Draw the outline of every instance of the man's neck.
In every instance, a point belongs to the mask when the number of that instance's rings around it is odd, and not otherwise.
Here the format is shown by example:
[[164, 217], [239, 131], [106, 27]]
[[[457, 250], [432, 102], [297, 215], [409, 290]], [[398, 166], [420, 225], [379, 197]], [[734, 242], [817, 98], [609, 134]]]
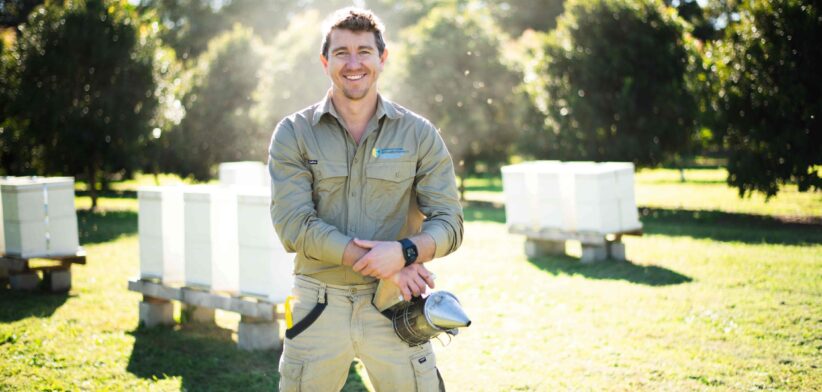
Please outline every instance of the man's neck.
[[335, 109], [341, 117], [348, 131], [356, 142], [359, 143], [362, 136], [366, 130], [368, 122], [375, 113], [377, 109], [377, 92], [370, 93], [363, 98], [358, 100], [353, 100], [349, 99], [340, 93], [336, 95], [332, 90], [331, 99]]

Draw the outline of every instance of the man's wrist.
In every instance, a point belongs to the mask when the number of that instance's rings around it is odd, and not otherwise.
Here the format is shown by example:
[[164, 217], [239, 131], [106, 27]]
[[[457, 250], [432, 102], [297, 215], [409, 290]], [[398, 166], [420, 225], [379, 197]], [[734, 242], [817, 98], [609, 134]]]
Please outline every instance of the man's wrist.
[[402, 254], [404, 261], [404, 268], [412, 264], [417, 261], [418, 255], [418, 250], [416, 244], [408, 238], [404, 238], [399, 241], [401, 245]]

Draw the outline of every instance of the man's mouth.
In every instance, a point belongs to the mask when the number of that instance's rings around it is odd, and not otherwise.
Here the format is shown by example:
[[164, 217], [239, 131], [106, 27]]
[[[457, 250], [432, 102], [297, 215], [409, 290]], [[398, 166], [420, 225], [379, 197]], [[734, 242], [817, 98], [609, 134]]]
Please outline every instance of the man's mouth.
[[356, 81], [362, 79], [365, 75], [363, 72], [362, 74], [344, 75], [344, 78], [351, 81]]

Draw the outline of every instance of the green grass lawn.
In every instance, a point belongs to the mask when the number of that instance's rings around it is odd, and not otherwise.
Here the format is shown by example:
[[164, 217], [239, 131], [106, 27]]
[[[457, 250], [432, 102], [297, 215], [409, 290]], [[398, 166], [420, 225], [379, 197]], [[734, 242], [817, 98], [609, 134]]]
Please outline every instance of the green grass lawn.
[[[438, 275], [438, 288], [456, 293], [474, 322], [447, 346], [434, 342], [439, 365], [450, 391], [566, 390], [822, 390], [822, 225], [818, 224], [822, 209], [820, 194], [783, 193], [766, 204], [757, 197], [739, 202], [733, 189], [725, 187], [721, 171], [687, 171], [684, 185], [675, 171], [659, 170], [638, 173], [637, 192], [645, 235], [626, 238], [628, 261], [583, 265], [568, 257], [527, 258], [523, 252], [524, 237], [506, 233], [503, 210], [492, 203], [472, 201], [466, 204], [465, 242], [457, 253], [429, 265]], [[137, 310], [140, 295], [126, 290], [126, 281], [138, 274], [137, 214], [131, 184], [101, 199], [99, 212], [79, 211], [81, 240], [88, 253], [88, 265], [73, 268], [74, 288], [66, 295], [19, 293], [0, 288], [0, 390], [276, 390], [278, 352], [247, 353], [235, 349], [237, 315], [219, 312], [216, 326], [179, 325], [173, 328], [138, 328]], [[472, 179], [467, 183], [469, 200], [499, 200], [499, 179]], [[370, 384], [362, 365], [354, 363], [345, 390], [367, 390]], [[77, 199], [78, 208], [91, 205], [82, 193]]]

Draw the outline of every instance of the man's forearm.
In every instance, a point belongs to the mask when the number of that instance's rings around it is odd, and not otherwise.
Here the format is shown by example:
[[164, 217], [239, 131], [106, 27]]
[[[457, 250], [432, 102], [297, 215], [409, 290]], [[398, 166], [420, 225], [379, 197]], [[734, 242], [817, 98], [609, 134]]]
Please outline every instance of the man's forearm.
[[369, 249], [363, 248], [355, 244], [353, 240], [348, 243], [345, 249], [343, 255], [342, 264], [348, 266], [352, 266], [355, 262], [368, 253]]
[[422, 263], [430, 261], [434, 259], [436, 248], [436, 244], [434, 238], [430, 234], [424, 233], [419, 233], [409, 238], [416, 246], [418, 255], [416, 263]]

